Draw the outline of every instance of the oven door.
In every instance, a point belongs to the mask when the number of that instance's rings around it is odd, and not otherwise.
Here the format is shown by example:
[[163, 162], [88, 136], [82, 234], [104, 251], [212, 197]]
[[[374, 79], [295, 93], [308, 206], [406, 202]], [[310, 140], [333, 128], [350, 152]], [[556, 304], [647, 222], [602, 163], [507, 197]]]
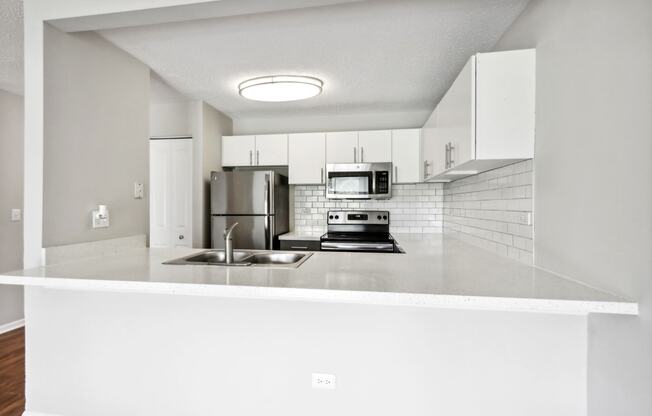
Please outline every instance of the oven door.
[[327, 170], [326, 198], [331, 199], [367, 199], [371, 198], [374, 192], [374, 175], [372, 171], [356, 170], [358, 171]]

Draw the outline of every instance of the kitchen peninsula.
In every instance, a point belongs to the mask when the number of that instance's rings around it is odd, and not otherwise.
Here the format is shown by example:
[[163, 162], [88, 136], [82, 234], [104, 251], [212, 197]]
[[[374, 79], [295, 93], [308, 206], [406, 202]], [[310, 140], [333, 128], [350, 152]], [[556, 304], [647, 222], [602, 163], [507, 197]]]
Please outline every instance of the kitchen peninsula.
[[[215, 407], [241, 416], [264, 404], [276, 415], [286, 408], [297, 414], [322, 392], [310, 390], [310, 374], [329, 372], [338, 377], [339, 388], [326, 407], [313, 413], [323, 415], [345, 401], [357, 412], [365, 409], [365, 400], [346, 398], [355, 390], [389, 395], [372, 413], [390, 415], [407, 405], [409, 414], [424, 414], [410, 410], [459, 407], [460, 383], [486, 392], [487, 406], [491, 407], [491, 396], [516, 387], [526, 378], [556, 397], [553, 404], [530, 388], [518, 400], [517, 407], [532, 415], [544, 415], [559, 408], [582, 407], [585, 381], [586, 321], [588, 313], [637, 314], [637, 304], [441, 235], [431, 236], [397, 235], [397, 239], [406, 254], [316, 252], [298, 268], [165, 265], [161, 263], [201, 250], [135, 248], [118, 254], [61, 263], [0, 276], [0, 283], [25, 285], [28, 353], [28, 413], [82, 415], [101, 404], [102, 414], [121, 414], [147, 403], [146, 414], [174, 410], [177, 396], [194, 406], [177, 412], [200, 414]], [[436, 396], [419, 394], [416, 403], [406, 405], [388, 394], [400, 385], [406, 389], [434, 389]], [[380, 364], [392, 378], [378, 385], [368, 374], [367, 367]], [[233, 395], [240, 389], [256, 391], [254, 404]], [[498, 384], [487, 375], [498, 371], [504, 373]], [[289, 393], [292, 389], [306, 390], [305, 399]], [[102, 396], [110, 387], [112, 395]], [[421, 369], [411, 368], [418, 361]]]

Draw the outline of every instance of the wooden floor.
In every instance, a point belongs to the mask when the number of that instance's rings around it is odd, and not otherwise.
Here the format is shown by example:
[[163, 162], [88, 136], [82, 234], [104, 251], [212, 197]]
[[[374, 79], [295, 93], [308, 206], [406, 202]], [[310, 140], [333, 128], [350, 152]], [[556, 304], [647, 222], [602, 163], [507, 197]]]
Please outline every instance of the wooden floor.
[[24, 410], [24, 391], [25, 369], [24, 342], [24, 328], [20, 328], [0, 335], [0, 416], [21, 416]]

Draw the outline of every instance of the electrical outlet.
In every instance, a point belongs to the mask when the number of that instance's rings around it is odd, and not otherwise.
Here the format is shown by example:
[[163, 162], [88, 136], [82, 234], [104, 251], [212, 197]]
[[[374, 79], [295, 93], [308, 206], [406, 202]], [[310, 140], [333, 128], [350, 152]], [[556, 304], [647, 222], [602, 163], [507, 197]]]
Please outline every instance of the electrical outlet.
[[17, 222], [21, 221], [22, 217], [22, 214], [21, 209], [12, 209], [11, 212], [11, 221], [13, 222]]
[[336, 379], [335, 375], [330, 374], [316, 373], [312, 373], [312, 387], [320, 389], [336, 389]]
[[532, 225], [532, 213], [528, 212], [519, 212], [518, 215], [517, 219], [518, 223], [526, 225]]

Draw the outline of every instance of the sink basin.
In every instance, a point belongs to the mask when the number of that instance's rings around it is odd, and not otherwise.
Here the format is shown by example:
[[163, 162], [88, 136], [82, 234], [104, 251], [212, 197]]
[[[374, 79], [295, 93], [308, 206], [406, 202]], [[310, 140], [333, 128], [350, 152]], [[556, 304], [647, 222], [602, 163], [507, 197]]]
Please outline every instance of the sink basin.
[[289, 267], [294, 268], [298, 267], [310, 257], [313, 253], [304, 253], [273, 251], [254, 251], [234, 250], [234, 262], [229, 264], [225, 263], [225, 252], [222, 250], [208, 250], [203, 252], [164, 262], [164, 264], [177, 265], [208, 265], [231, 266], [273, 267]]
[[277, 253], [264, 253], [254, 254], [250, 257], [245, 260], [253, 264], [253, 265], [260, 264], [278, 264], [287, 265], [296, 263], [303, 259], [307, 255], [303, 253], [297, 253], [279, 252]]
[[[226, 264], [226, 256], [224, 250], [210, 250], [200, 253], [163, 263], [165, 264]], [[249, 251], [234, 250], [233, 257], [234, 257], [234, 261], [233, 265], [249, 265], [247, 264], [243, 264], [245, 259], [251, 256], [253, 253]]]

